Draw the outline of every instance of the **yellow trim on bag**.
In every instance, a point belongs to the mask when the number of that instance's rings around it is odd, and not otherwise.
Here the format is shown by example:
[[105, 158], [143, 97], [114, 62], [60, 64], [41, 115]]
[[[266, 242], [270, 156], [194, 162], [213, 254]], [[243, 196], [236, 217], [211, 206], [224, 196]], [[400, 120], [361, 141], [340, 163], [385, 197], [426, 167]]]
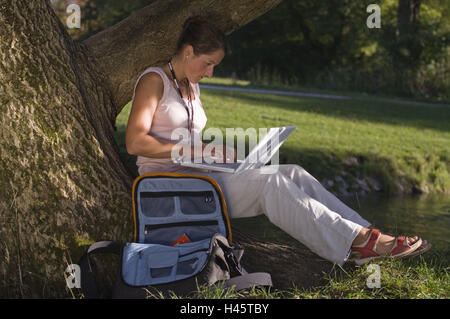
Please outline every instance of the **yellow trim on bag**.
[[226, 205], [222, 191], [219, 185], [213, 178], [206, 176], [202, 175], [181, 173], [166, 172], [164, 173], [149, 173], [138, 176], [134, 181], [132, 189], [132, 202], [133, 210], [134, 232], [134, 242], [137, 242], [137, 219], [136, 215], [135, 192], [135, 188], [137, 184], [142, 178], [149, 177], [159, 176], [178, 177], [189, 177], [200, 178], [208, 181], [212, 183], [216, 187], [220, 194], [223, 209], [227, 225], [226, 226], [228, 230], [229, 238], [228, 238], [230, 245], [232, 242], [232, 238], [231, 227]]

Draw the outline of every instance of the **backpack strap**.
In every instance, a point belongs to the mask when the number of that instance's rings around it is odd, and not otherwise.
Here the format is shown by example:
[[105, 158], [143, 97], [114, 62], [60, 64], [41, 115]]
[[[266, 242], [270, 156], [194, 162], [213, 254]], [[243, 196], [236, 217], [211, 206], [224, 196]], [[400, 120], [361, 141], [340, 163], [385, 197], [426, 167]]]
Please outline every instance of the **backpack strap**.
[[272, 285], [271, 274], [263, 272], [248, 273], [241, 264], [241, 260], [244, 253], [244, 249], [236, 249], [235, 247], [231, 247], [223, 236], [217, 236], [217, 242], [222, 249], [224, 254], [224, 257], [228, 265], [230, 272], [231, 278], [223, 282], [224, 286], [228, 288], [234, 287], [235, 290], [240, 290], [249, 288], [257, 286], [267, 286], [271, 287]]
[[94, 254], [111, 254], [120, 255], [122, 250], [122, 246], [119, 242], [113, 241], [100, 241], [91, 245], [86, 252], [80, 259], [78, 263], [80, 267], [81, 273], [81, 288], [85, 298], [90, 299], [100, 298], [100, 296], [97, 285], [96, 281], [96, 277], [94, 269], [91, 264], [90, 256]]
[[269, 273], [261, 272], [257, 272], [253, 273], [249, 273], [242, 275], [233, 277], [225, 281], [224, 286], [228, 288], [234, 287], [235, 290], [240, 290], [250, 288], [256, 286], [266, 286], [271, 287], [272, 285], [271, 275]]
[[[225, 246], [227, 245], [222, 245], [222, 248], [224, 248], [224, 256], [230, 268], [230, 273], [233, 277], [229, 279], [224, 282], [224, 286], [228, 288], [234, 287], [235, 290], [240, 290], [250, 288], [256, 286], [267, 286], [271, 287], [272, 285], [271, 274], [263, 272], [248, 273], [244, 268], [241, 263], [241, 261], [244, 251], [243, 249], [238, 249]], [[234, 277], [233, 274], [237, 274]]]

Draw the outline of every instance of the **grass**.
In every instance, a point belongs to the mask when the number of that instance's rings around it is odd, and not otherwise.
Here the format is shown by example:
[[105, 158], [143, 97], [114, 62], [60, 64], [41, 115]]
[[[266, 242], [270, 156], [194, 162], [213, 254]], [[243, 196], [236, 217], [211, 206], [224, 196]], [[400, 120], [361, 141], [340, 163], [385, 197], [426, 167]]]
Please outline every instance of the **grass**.
[[[352, 273], [344, 273], [337, 271], [333, 271], [326, 275], [328, 281], [328, 285], [307, 291], [300, 291], [294, 295], [300, 298], [330, 298], [345, 299], [349, 298], [356, 299], [425, 299], [438, 299], [450, 297], [449, 290], [450, 280], [448, 268], [444, 266], [431, 264], [422, 258], [407, 260], [385, 260], [362, 266]], [[379, 282], [379, 286], [375, 286], [375, 278], [373, 281], [374, 272], [373, 265], [378, 265], [380, 273]]]
[[[202, 103], [208, 118], [206, 129], [214, 127], [220, 128], [225, 136], [225, 128], [265, 128], [279, 126], [296, 125], [296, 129], [282, 147], [280, 154], [280, 163], [297, 163], [321, 181], [330, 181], [329, 188], [337, 191], [340, 186], [336, 177], [341, 177], [349, 183], [349, 192], [357, 182], [371, 177], [379, 182], [382, 191], [389, 194], [403, 192], [431, 192], [450, 193], [450, 107], [399, 103], [381, 98], [360, 96], [356, 99], [340, 100], [298, 97], [202, 89]], [[258, 289], [242, 293], [238, 293], [219, 287], [213, 290], [200, 287], [196, 298], [449, 298], [449, 253], [445, 251], [433, 251], [426, 254], [425, 258], [397, 261], [386, 260], [377, 262], [381, 272], [381, 288], [367, 288], [368, 266], [359, 267], [350, 271], [337, 267], [325, 275], [327, 285], [307, 290], [294, 287], [288, 291]], [[126, 154], [124, 142], [125, 128], [131, 105], [129, 103], [118, 116], [116, 138], [121, 150], [122, 158], [132, 172], [136, 174], [135, 157]], [[220, 79], [209, 84], [251, 86], [251, 83]]]
[[[291, 125], [297, 126], [296, 130], [283, 146], [280, 162], [298, 163], [319, 178], [351, 173], [349, 180], [363, 176], [371, 176], [379, 180], [387, 192], [398, 192], [400, 187], [407, 190], [438, 191], [450, 191], [450, 107], [426, 107], [418, 105], [406, 105], [369, 99], [361, 100], [337, 100], [268, 95], [249, 93], [203, 90], [202, 101], [210, 120], [207, 127], [265, 127]], [[345, 163], [356, 157], [358, 164], [348, 168]]]

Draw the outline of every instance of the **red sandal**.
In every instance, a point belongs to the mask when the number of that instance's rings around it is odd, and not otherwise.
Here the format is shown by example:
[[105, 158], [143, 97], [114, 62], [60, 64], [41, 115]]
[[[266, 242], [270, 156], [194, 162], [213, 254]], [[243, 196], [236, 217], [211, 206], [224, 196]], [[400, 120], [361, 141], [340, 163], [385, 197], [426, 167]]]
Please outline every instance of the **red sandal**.
[[[404, 257], [406, 258], [410, 258], [418, 256], [430, 250], [432, 247], [431, 243], [430, 243], [426, 240], [422, 240], [422, 242], [420, 246], [415, 250], [409, 254]], [[389, 233], [387, 233], [385, 234], [394, 237], [394, 235]]]
[[380, 231], [377, 229], [372, 229], [369, 238], [363, 243], [359, 245], [355, 245], [350, 248], [352, 253], [349, 260], [357, 264], [358, 265], [362, 265], [370, 261], [374, 260], [388, 257], [393, 258], [401, 258], [407, 256], [412, 253], [421, 246], [422, 240], [419, 238], [414, 244], [410, 245], [408, 243], [407, 236], [402, 236], [396, 237], [396, 241], [391, 249], [388, 253], [382, 255], [376, 252], [376, 246], [381, 235]]
[[[404, 257], [406, 258], [410, 258], [418, 256], [428, 251], [432, 248], [432, 244], [430, 243], [426, 240], [422, 240], [422, 244], [415, 250], [409, 254]], [[384, 233], [389, 236], [395, 237], [393, 234], [389, 233]], [[376, 229], [371, 225], [367, 228], [372, 229]]]

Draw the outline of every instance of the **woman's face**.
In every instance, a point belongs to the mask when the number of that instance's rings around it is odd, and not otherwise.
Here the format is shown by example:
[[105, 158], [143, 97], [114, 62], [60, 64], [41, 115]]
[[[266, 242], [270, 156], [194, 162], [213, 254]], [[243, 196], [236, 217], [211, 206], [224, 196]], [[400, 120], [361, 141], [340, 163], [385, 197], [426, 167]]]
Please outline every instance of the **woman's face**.
[[213, 70], [215, 66], [219, 64], [222, 60], [224, 56], [224, 51], [220, 49], [208, 54], [202, 54], [197, 56], [193, 53], [193, 49], [191, 54], [187, 55], [186, 62], [186, 71], [185, 73], [188, 79], [192, 83], [197, 83], [205, 76], [209, 78], [213, 76]]

